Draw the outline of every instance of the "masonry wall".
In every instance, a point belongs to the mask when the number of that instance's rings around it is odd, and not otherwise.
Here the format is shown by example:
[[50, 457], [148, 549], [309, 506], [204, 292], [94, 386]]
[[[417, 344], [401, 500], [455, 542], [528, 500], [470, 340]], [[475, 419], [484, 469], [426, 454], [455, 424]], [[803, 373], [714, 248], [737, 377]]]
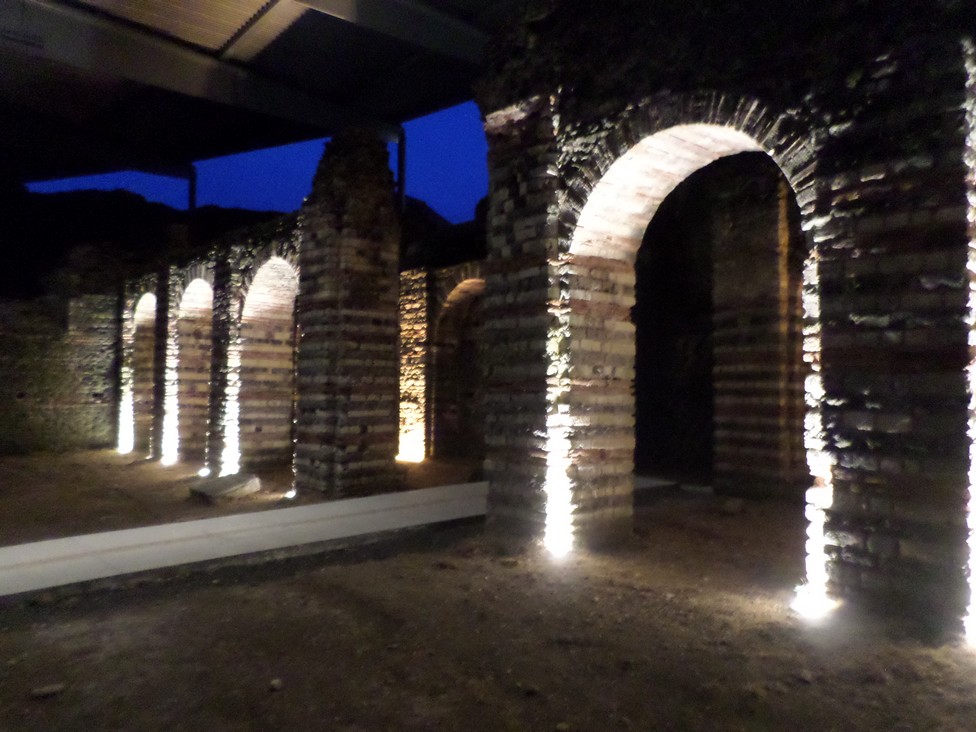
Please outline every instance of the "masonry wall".
[[755, 171], [727, 171], [714, 185], [719, 197], [713, 222], [713, 320], [714, 456], [713, 485], [718, 492], [755, 496], [776, 496], [801, 500], [811, 481], [804, 446], [804, 382], [808, 372], [802, 360], [802, 269], [807, 250], [788, 183], [768, 160]]
[[337, 496], [390, 489], [400, 485], [395, 463], [398, 444], [398, 288], [399, 231], [385, 146], [365, 132], [350, 130], [332, 138], [323, 157], [312, 191], [302, 210], [298, 312], [301, 337], [298, 354], [298, 390], [295, 463], [296, 485]]
[[[959, 4], [933, 3], [923, 28], [909, 10], [829, 2], [797, 12], [783, 4], [737, 5], [704, 1], [668, 10], [625, 0], [610, 13], [578, 0], [566, 0], [535, 8], [494, 48], [494, 67], [479, 92], [490, 144], [489, 260], [499, 262], [488, 278], [489, 334], [512, 324], [499, 346], [510, 364], [489, 376], [489, 427], [498, 414], [525, 436], [533, 423], [538, 442], [504, 454], [488, 442], [494, 504], [531, 522], [550, 481], [538, 465], [566, 468], [574, 523], [612, 523], [613, 508], [626, 502], [626, 432], [623, 385], [627, 378], [626, 332], [593, 338], [632, 304], [625, 264], [614, 264], [613, 240], [627, 242], [635, 235], [634, 219], [647, 214], [670, 184], [708, 161], [703, 149], [722, 155], [749, 149], [765, 150], [785, 173], [795, 191], [810, 255], [804, 266], [804, 359], [807, 366], [805, 446], [813, 480], [810, 515], [827, 515], [826, 540], [831, 590], [843, 595], [901, 600], [926, 612], [960, 613], [966, 602], [967, 528], [970, 452], [969, 324], [967, 258], [965, 74], [961, 34], [971, 27]], [[590, 198], [618, 160], [654, 178], [643, 202], [628, 198], [626, 178], [614, 179], [613, 189], [634, 208], [610, 203], [611, 220], [587, 220], [586, 260], [573, 247]], [[652, 135], [669, 130], [648, 147], [649, 162], [642, 167], [628, 155]], [[589, 398], [581, 373], [609, 387]], [[532, 367], [541, 357], [549, 373], [545, 378]], [[519, 395], [522, 414], [505, 412]], [[558, 243], [547, 222], [559, 221]], [[524, 378], [500, 378], [521, 368]], [[699, 123], [714, 126], [695, 137]], [[519, 302], [521, 322], [510, 316]], [[527, 110], [549, 109], [548, 118]]]
[[463, 280], [454, 287], [436, 313], [430, 373], [433, 401], [430, 415], [432, 434], [432, 455], [443, 458], [462, 458], [476, 460], [483, 457], [484, 445], [483, 379], [482, 372], [483, 350], [482, 346], [484, 325], [482, 311], [484, 281], [478, 277]]
[[827, 219], [819, 237], [825, 419], [832, 454], [834, 501], [829, 513], [831, 577], [842, 594], [894, 597], [940, 612], [958, 613], [966, 601], [967, 532], [965, 511], [969, 487], [969, 389], [965, 372], [969, 359], [966, 223], [963, 96], [964, 78], [959, 39], [947, 33], [941, 43], [911, 45], [862, 66], [850, 94], [868, 102], [851, 110], [826, 131], [821, 156], [816, 214]]
[[549, 261], [556, 251], [558, 237], [555, 164], [557, 159], [553, 108], [539, 99], [491, 112], [486, 121], [489, 150], [488, 254], [484, 269], [485, 289], [482, 306], [484, 319], [485, 471], [492, 487], [489, 496], [489, 512], [494, 522], [534, 532], [546, 530], [547, 417], [557, 409], [547, 401], [550, 336], [559, 326], [557, 274], [550, 269]]
[[117, 342], [115, 335], [118, 327], [117, 298], [110, 296], [83, 296], [65, 304], [33, 302], [0, 302], [0, 405], [0, 453], [16, 453], [44, 449], [59, 450], [86, 447], [105, 447], [113, 442], [116, 416]]

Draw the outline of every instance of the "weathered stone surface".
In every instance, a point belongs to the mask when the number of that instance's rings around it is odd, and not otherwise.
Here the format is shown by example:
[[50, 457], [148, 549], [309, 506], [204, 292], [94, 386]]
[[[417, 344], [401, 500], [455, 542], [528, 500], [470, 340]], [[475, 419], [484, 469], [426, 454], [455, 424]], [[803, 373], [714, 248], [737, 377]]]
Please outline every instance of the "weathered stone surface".
[[190, 494], [211, 502], [239, 499], [257, 492], [261, 489], [261, 481], [257, 476], [248, 474], [235, 474], [214, 478], [202, 479], [193, 483], [189, 488]]

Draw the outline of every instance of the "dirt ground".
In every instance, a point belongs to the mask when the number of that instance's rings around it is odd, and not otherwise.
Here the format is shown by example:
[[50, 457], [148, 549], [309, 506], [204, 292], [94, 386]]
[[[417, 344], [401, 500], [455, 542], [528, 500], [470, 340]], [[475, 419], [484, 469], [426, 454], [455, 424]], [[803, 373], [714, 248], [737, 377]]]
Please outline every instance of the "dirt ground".
[[[140, 456], [121, 455], [112, 449], [59, 454], [37, 454], [26, 456], [0, 456], [0, 546], [83, 534], [282, 507], [324, 500], [316, 491], [303, 492], [290, 499], [285, 494], [293, 486], [290, 468], [258, 472], [263, 487], [259, 492], [238, 500], [209, 503], [190, 494], [190, 487], [201, 480], [197, 474], [203, 464], [183, 463], [166, 467]], [[402, 464], [407, 489], [466, 482], [475, 467], [464, 461], [430, 461], [416, 465]]]
[[[578, 551], [562, 561], [475, 522], [405, 535], [375, 545], [254, 565], [202, 570], [84, 594], [51, 593], [0, 600], [0, 730], [25, 730], [585, 730], [976, 730], [976, 654], [953, 636], [844, 607], [828, 621], [810, 626], [787, 609], [791, 591], [802, 571], [803, 521], [798, 505], [747, 502], [741, 511], [709, 496], [659, 489], [637, 508], [634, 537], [622, 547], [603, 553]], [[131, 467], [119, 464], [119, 484]], [[13, 523], [4, 504], [2, 524]]]

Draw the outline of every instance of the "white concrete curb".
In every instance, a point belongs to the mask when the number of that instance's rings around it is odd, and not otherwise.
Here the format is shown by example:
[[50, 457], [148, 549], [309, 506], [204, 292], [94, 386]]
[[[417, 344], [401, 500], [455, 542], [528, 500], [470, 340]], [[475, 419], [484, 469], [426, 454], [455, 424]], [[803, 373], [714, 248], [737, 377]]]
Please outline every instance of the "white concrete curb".
[[147, 527], [84, 535], [10, 546], [0, 548], [0, 596], [10, 595], [114, 576], [387, 531], [479, 516], [486, 514], [487, 482], [480, 482], [387, 494]]

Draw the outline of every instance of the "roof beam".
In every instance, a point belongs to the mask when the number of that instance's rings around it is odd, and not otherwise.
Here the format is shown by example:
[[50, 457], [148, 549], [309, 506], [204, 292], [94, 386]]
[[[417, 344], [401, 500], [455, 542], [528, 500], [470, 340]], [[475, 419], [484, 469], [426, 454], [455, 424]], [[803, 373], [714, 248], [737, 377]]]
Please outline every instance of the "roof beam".
[[271, 0], [221, 49], [221, 57], [237, 61], [246, 62], [251, 61], [306, 12], [308, 8], [290, 0]]
[[455, 18], [435, 10], [416, 0], [294, 0], [314, 10], [398, 39], [419, 47], [479, 66], [483, 62], [486, 40], [485, 35], [479, 30]]
[[302, 92], [274, 82], [238, 66], [212, 57], [150, 33], [134, 29], [103, 16], [65, 6], [50, 0], [23, 0], [20, 28], [0, 28], [0, 46], [92, 73], [120, 78], [201, 99], [244, 109], [267, 116], [319, 127], [325, 132], [356, 124], [371, 129], [388, 141], [396, 141], [399, 130], [398, 126], [374, 120], [354, 111], [331, 104]]

